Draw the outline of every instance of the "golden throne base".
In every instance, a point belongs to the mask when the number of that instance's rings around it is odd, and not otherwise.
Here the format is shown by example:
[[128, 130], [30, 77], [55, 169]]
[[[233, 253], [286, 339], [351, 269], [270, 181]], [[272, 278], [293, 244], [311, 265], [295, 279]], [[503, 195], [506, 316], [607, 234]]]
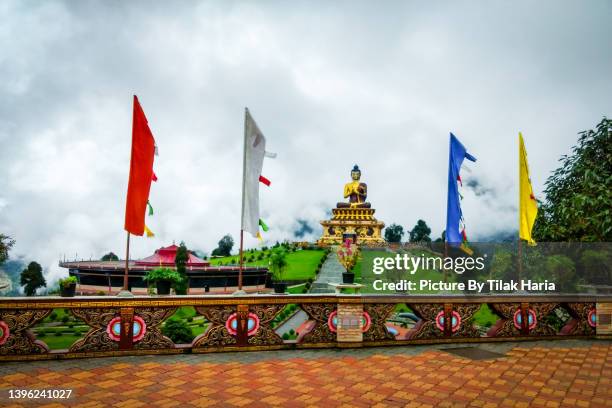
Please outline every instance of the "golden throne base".
[[342, 244], [344, 240], [345, 233], [356, 236], [356, 244], [360, 246], [380, 246], [386, 242], [382, 237], [382, 230], [385, 226], [384, 222], [378, 221], [373, 216], [375, 209], [369, 208], [336, 208], [332, 210], [332, 219], [319, 222], [323, 227], [323, 234], [317, 242], [318, 246], [328, 246]]

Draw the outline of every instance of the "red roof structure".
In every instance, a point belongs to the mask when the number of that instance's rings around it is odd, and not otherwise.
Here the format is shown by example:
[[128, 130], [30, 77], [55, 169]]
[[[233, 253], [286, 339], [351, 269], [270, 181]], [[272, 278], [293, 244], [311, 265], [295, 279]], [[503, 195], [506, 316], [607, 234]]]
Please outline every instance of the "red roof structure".
[[[179, 247], [174, 244], [173, 245], [156, 250], [154, 254], [148, 257], [135, 261], [135, 265], [144, 266], [161, 266], [174, 267], [176, 254]], [[188, 252], [188, 260], [186, 266], [188, 267], [205, 267], [210, 265], [210, 263], [194, 255], [190, 252]]]

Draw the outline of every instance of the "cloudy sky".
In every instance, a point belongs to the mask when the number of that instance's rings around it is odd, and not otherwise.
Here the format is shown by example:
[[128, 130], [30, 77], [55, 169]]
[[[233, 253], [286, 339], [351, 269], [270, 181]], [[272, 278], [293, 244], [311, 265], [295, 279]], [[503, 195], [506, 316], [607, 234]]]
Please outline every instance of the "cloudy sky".
[[[515, 229], [517, 214], [517, 134], [520, 129], [525, 136], [536, 195], [541, 196], [544, 181], [575, 142], [577, 131], [591, 128], [605, 115], [612, 116], [612, 3], [607, 1], [387, 2], [383, 6], [369, 2], [164, 2], [150, 3], [107, 1], [4, 1], [0, 3], [0, 231], [17, 239], [11, 256], [40, 261], [52, 279], [64, 272], [56, 265], [59, 257], [97, 258], [109, 250], [123, 255], [125, 243], [123, 223], [131, 138], [132, 94], [138, 94], [161, 153], [154, 164], [159, 181], [152, 186], [151, 200], [156, 214], [147, 221], [157, 237], [132, 240], [132, 256], [144, 257], [160, 246], [184, 239], [190, 248], [211, 251], [224, 233], [239, 237], [244, 106], [248, 106], [278, 158], [265, 162], [264, 173], [272, 182], [271, 188], [261, 187], [263, 216], [271, 228], [268, 240], [292, 239], [299, 218], [316, 225], [339, 199], [354, 163], [360, 165], [377, 218], [410, 227], [423, 217], [437, 237], [445, 227], [448, 133], [452, 130], [478, 160], [463, 177], [479, 182], [479, 194], [468, 190], [463, 205], [469, 233], [475, 240], [495, 232]], [[258, 243], [248, 238], [248, 247]]]

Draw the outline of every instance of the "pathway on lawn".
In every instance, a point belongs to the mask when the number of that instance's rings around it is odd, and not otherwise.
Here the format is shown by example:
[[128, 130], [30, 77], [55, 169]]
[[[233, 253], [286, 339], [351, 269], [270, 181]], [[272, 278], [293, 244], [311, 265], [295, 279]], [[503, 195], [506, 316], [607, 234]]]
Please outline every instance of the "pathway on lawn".
[[[518, 343], [492, 343], [473, 346], [462, 345], [412, 346], [359, 349], [288, 350], [281, 351], [120, 357], [8, 363], [0, 364], [0, 406], [60, 408], [65, 406], [94, 407], [267, 407], [456, 407], [612, 407], [612, 341], [561, 340]], [[29, 390], [40, 389], [70, 389], [73, 393], [69, 399], [10, 400], [9, 389]], [[480, 350], [480, 353], [466, 353], [466, 349]]]
[[285, 333], [289, 333], [292, 329], [297, 333], [297, 328], [301, 326], [304, 322], [308, 320], [308, 315], [302, 309], [298, 309], [294, 314], [283, 323], [275, 328], [277, 334], [282, 337]]
[[345, 270], [338, 260], [333, 249], [328, 255], [323, 265], [317, 278], [311, 287], [310, 293], [335, 293], [335, 290], [327, 283], [342, 283], [342, 274]]

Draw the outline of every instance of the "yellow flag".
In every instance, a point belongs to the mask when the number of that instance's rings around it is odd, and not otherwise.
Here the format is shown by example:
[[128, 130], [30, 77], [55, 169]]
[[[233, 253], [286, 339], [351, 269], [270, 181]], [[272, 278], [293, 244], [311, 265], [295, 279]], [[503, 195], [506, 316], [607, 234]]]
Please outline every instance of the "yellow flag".
[[519, 206], [519, 238], [527, 241], [530, 246], [536, 244], [532, 237], [532, 231], [538, 211], [537, 202], [534, 195], [529, 174], [526, 149], [525, 148], [522, 134], [519, 132]]
[[155, 236], [153, 232], [145, 225], [144, 228], [144, 232], [145, 230], [146, 235], [148, 238], [153, 237]]

